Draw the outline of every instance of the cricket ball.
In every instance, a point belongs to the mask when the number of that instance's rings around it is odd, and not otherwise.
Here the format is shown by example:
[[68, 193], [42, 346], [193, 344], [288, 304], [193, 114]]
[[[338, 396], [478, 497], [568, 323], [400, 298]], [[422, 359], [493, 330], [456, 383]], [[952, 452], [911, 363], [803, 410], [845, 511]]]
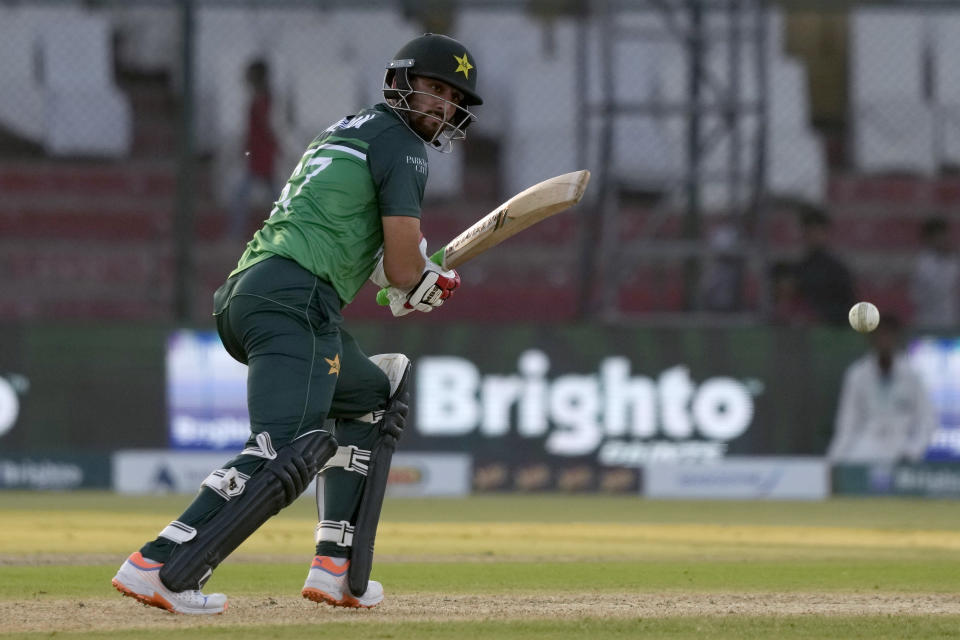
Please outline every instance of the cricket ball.
[[861, 333], [867, 333], [872, 331], [878, 326], [879, 320], [879, 312], [876, 306], [869, 302], [862, 301], [855, 304], [850, 310], [848, 316], [850, 325], [857, 331]]

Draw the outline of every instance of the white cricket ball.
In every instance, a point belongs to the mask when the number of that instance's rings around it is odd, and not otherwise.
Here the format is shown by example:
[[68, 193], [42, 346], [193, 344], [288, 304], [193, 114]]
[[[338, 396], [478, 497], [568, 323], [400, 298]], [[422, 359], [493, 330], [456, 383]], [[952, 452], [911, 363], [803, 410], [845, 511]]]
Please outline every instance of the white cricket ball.
[[878, 326], [879, 320], [879, 312], [876, 306], [869, 302], [857, 302], [850, 310], [848, 315], [850, 324], [852, 328], [861, 333], [867, 333], [872, 331]]

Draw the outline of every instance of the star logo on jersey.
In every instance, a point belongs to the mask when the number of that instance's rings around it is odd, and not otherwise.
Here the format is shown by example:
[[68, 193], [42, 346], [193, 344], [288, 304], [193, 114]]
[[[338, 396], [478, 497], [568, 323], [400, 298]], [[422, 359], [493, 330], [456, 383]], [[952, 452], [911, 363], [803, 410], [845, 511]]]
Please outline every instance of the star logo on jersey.
[[325, 358], [323, 359], [330, 365], [330, 369], [327, 374], [332, 374], [339, 375], [341, 368], [339, 357], [337, 353], [333, 359]]
[[464, 73], [465, 78], [469, 79], [469, 70], [475, 68], [470, 63], [467, 56], [467, 54], [465, 51], [462, 57], [453, 56], [458, 63], [458, 67], [456, 68], [455, 73], [462, 72]]

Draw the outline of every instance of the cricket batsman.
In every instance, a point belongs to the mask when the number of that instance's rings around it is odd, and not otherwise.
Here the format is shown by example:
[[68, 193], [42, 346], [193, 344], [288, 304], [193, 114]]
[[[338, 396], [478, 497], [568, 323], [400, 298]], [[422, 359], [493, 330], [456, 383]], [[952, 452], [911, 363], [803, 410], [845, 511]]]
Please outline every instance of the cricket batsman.
[[438, 308], [460, 285], [460, 276], [429, 261], [420, 228], [421, 206], [428, 174], [427, 146], [446, 153], [475, 118], [469, 107], [483, 103], [477, 91], [476, 60], [462, 44], [447, 36], [427, 33], [405, 44], [385, 68], [384, 100], [332, 125], [310, 143], [261, 228], [255, 233], [228, 279], [214, 294], [214, 314], [219, 335], [231, 356], [248, 366], [248, 404], [251, 432], [243, 450], [207, 477], [187, 509], [124, 562], [111, 582], [119, 591], [149, 605], [182, 614], [220, 614], [228, 608], [226, 595], [201, 591], [214, 569], [264, 522], [294, 501], [320, 472], [315, 552], [301, 596], [340, 607], [374, 607], [385, 598], [382, 585], [369, 579], [375, 535], [394, 447], [404, 428], [408, 409], [409, 358], [399, 353], [367, 357], [344, 327], [341, 312], [368, 280], [387, 288], [394, 317]]

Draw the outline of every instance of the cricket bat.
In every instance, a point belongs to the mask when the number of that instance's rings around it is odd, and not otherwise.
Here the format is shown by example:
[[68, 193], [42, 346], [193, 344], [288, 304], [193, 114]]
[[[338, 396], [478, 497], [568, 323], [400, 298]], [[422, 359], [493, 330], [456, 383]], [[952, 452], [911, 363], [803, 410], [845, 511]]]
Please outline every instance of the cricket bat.
[[[579, 170], [542, 181], [513, 196], [448, 242], [445, 246], [429, 258], [445, 270], [454, 269], [527, 228], [578, 203], [584, 194], [590, 178], [590, 170]], [[381, 289], [376, 297], [379, 305], [389, 305], [386, 289]]]

